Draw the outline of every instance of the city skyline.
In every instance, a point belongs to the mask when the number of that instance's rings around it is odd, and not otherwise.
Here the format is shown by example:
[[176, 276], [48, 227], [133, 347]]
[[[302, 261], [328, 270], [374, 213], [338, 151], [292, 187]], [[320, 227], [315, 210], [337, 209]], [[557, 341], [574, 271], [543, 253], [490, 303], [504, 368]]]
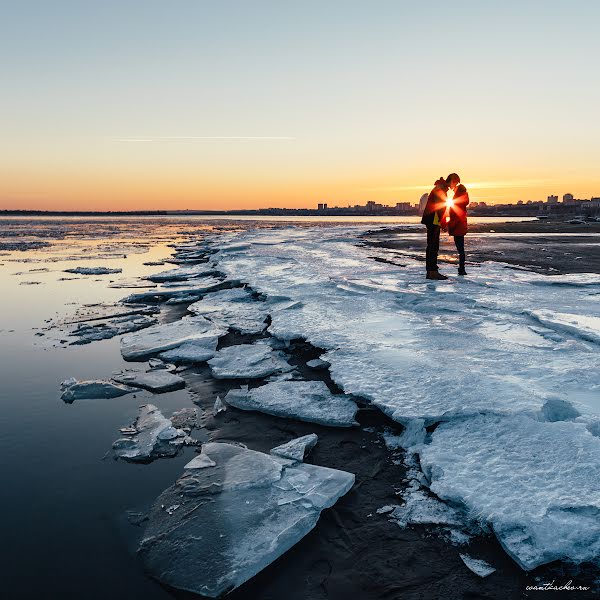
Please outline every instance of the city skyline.
[[0, 209], [82, 210], [247, 209], [269, 206], [302, 207], [321, 197], [331, 203], [402, 202], [429, 190], [437, 177], [459, 171], [475, 202], [498, 203], [545, 197], [564, 188], [580, 198], [595, 196], [599, 191], [600, 81], [592, 75], [600, 46], [595, 29], [600, 6], [584, 1], [487, 4], [473, 1], [434, 2], [422, 7], [408, 2], [308, 2], [301, 4], [274, 2], [178, 2], [176, 6], [150, 0], [140, 10], [137, 2], [75, 3], [59, 0], [52, 3], [10, 3], [5, 9], [0, 47], [5, 84], [0, 105], [4, 119], [0, 144]]

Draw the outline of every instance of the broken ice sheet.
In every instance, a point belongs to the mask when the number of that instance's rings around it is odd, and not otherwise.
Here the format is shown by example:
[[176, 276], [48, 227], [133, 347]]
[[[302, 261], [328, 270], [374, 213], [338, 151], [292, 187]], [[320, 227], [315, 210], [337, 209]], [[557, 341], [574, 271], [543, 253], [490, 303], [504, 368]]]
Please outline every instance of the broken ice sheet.
[[358, 407], [347, 395], [333, 395], [324, 383], [319, 381], [276, 381], [250, 390], [245, 386], [237, 390], [230, 390], [224, 399], [227, 403], [239, 409], [263, 412], [267, 414], [330, 426], [339, 427], [348, 427], [356, 425], [355, 417]]
[[290, 371], [292, 368], [286, 360], [281, 352], [273, 350], [270, 345], [263, 342], [257, 342], [253, 344], [242, 344], [223, 348], [216, 352], [215, 356], [208, 361], [213, 376], [220, 379], [235, 378], [263, 378], [274, 373]]
[[183, 378], [165, 369], [157, 369], [146, 372], [122, 372], [113, 374], [112, 379], [117, 382], [126, 385], [147, 390], [156, 393], [164, 393], [180, 389], [185, 387], [185, 382]]
[[190, 313], [202, 315], [244, 334], [257, 334], [263, 332], [267, 325], [265, 321], [268, 314], [267, 303], [254, 299], [250, 292], [243, 288], [232, 288], [208, 294], [202, 300], [191, 305], [188, 309]]
[[80, 381], [74, 378], [71, 378], [60, 383], [62, 392], [61, 398], [64, 402], [71, 403], [76, 400], [89, 399], [106, 399], [119, 397], [136, 391], [135, 388], [105, 380], [94, 380]]
[[481, 559], [476, 559], [466, 554], [458, 554], [462, 560], [467, 567], [474, 573], [479, 576], [483, 578], [488, 576], [497, 570], [485, 561]]
[[157, 325], [133, 334], [124, 336], [121, 340], [121, 352], [124, 360], [138, 360], [179, 346], [187, 342], [192, 342], [198, 345], [205, 344], [208, 349], [214, 347], [219, 336], [224, 335], [227, 331], [202, 317], [188, 317], [171, 323]]
[[[353, 486], [354, 475], [346, 472], [287, 460], [233, 445], [221, 443], [208, 443], [203, 445], [201, 454], [186, 465], [184, 475], [157, 499], [149, 515], [149, 519], [139, 550], [146, 570], [163, 583], [176, 588], [215, 598], [238, 587], [270, 564], [305, 536], [316, 524], [322, 510], [331, 506]], [[162, 507], [181, 505], [169, 515]]]
[[115, 441], [113, 445], [114, 452], [117, 457], [130, 461], [145, 461], [164, 456], [174, 456], [180, 449], [186, 435], [183, 430], [175, 428], [170, 420], [164, 416], [158, 408], [151, 404], [140, 406], [138, 416], [134, 425], [136, 433], [133, 437], [122, 438]]
[[303, 461], [305, 457], [314, 447], [318, 440], [318, 436], [313, 433], [292, 440], [286, 443], [271, 449], [270, 453], [273, 455], [299, 461]]
[[77, 267], [75, 268], [65, 269], [64, 272], [76, 274], [87, 275], [95, 275], [114, 274], [121, 273], [122, 269], [118, 268], [96, 267]]

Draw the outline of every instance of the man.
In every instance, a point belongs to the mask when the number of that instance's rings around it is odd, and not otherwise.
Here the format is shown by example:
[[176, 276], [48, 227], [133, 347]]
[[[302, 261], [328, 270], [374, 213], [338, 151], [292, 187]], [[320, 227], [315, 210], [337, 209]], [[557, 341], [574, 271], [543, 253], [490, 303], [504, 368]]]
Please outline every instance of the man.
[[426, 278], [433, 280], [445, 280], [449, 278], [439, 272], [437, 262], [439, 250], [440, 236], [441, 227], [445, 225], [445, 215], [447, 204], [447, 194], [449, 186], [445, 179], [442, 177], [435, 182], [434, 187], [429, 194], [423, 213], [421, 223], [427, 226], [426, 270], [427, 272]]

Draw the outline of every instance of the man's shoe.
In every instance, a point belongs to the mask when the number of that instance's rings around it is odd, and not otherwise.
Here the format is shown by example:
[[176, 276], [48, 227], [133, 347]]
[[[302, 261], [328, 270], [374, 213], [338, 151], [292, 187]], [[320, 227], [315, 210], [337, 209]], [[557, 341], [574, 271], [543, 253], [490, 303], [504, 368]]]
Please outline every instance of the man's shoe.
[[459, 268], [458, 273], [459, 276], [466, 276], [467, 274], [465, 268]]
[[447, 280], [448, 278], [447, 276], [443, 275], [437, 271], [428, 271], [427, 274], [426, 279], [435, 280]]

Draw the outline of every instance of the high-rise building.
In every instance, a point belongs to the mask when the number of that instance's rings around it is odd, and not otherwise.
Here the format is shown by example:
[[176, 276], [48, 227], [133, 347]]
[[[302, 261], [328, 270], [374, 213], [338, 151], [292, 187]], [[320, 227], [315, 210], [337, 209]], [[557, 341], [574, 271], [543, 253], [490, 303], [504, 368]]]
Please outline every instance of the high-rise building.
[[556, 195], [549, 195], [547, 198], [547, 204], [557, 204], [558, 202], [558, 196]]
[[563, 195], [563, 203], [567, 204], [572, 203], [573, 203], [574, 199], [574, 198], [573, 194], [569, 193], [567, 193]]

